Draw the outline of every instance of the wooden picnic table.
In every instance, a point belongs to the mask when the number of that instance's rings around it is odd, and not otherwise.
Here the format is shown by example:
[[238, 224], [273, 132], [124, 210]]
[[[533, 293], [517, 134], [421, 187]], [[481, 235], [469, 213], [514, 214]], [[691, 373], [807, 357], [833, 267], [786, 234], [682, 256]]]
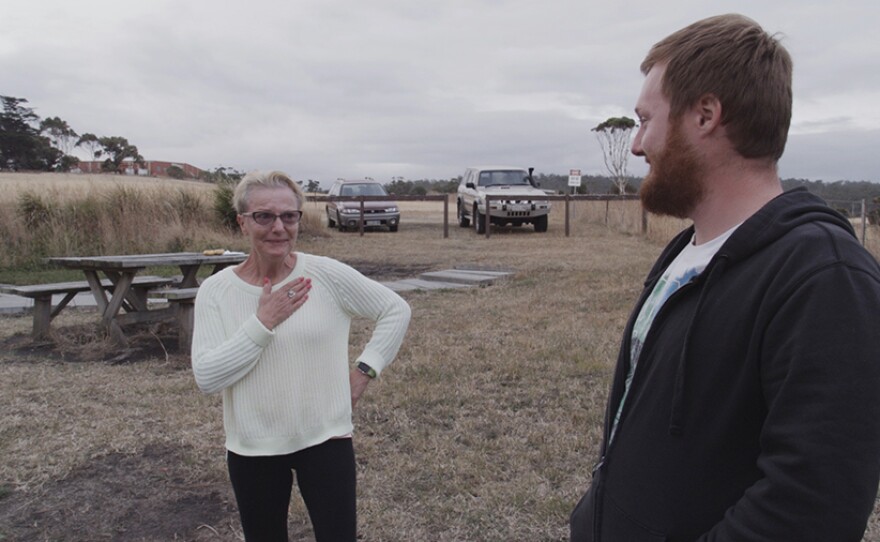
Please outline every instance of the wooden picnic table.
[[[207, 255], [196, 252], [182, 252], [177, 253], [73, 257], [53, 257], [46, 261], [51, 264], [83, 271], [101, 314], [101, 322], [115, 341], [123, 345], [127, 343], [121, 326], [129, 323], [158, 321], [172, 315], [174, 308], [159, 310], [150, 310], [147, 305], [147, 292], [133, 286], [135, 276], [148, 267], [178, 266], [182, 273], [182, 278], [176, 286], [180, 288], [198, 288], [197, 272], [204, 265], [213, 266], [212, 273], [245, 260], [248, 255], [238, 252], [219, 255]], [[109, 297], [101, 282], [101, 273], [112, 282], [113, 287]], [[119, 313], [124, 307], [126, 314]]]

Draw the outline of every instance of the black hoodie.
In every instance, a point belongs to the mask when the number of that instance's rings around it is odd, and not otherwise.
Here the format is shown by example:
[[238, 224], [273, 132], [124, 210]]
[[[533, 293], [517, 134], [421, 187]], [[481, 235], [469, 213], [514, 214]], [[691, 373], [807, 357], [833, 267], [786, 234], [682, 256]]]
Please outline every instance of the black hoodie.
[[875, 501], [880, 473], [880, 270], [876, 260], [859, 245], [849, 222], [804, 189], [796, 189], [780, 195], [743, 223], [728, 239], [702, 273], [669, 297], [651, 325], [613, 443], [608, 444], [609, 421], [623, 396], [634, 319], [664, 270], [694, 235], [691, 227], [669, 243], [650, 273], [625, 331], [606, 415], [604, 444], [590, 489], [571, 516], [572, 542], [711, 541], [751, 542], [860, 541]]

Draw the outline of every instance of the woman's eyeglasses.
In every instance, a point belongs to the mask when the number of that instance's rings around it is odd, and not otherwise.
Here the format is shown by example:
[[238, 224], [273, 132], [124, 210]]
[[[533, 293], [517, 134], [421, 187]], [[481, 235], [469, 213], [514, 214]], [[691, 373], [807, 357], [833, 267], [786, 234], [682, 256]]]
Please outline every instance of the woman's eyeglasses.
[[239, 213], [243, 216], [249, 216], [258, 224], [262, 226], [268, 226], [274, 223], [279, 217], [284, 225], [293, 225], [299, 223], [302, 215], [302, 211], [286, 211], [279, 214], [263, 211], [254, 211], [256, 212]]

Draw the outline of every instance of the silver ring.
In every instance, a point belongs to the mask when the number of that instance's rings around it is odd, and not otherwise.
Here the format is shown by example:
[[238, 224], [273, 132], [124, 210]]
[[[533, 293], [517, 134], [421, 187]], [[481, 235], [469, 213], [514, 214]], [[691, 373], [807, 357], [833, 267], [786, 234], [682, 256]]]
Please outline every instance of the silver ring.
[[287, 297], [292, 299], [295, 295], [295, 293], [293, 289], [289, 289], [287, 292]]

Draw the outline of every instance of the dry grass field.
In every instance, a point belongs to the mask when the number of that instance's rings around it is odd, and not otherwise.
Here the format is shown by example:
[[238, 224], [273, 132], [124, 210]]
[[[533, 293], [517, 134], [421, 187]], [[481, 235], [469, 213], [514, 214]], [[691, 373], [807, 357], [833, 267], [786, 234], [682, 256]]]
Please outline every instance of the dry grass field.
[[[355, 412], [360, 530], [364, 541], [566, 541], [568, 514], [588, 483], [597, 450], [607, 390], [622, 328], [649, 266], [662, 248], [659, 222], [649, 238], [604, 226], [632, 213], [586, 203], [574, 210], [571, 237], [565, 238], [560, 208], [554, 211], [548, 233], [536, 235], [530, 227], [494, 231], [488, 240], [450, 222], [449, 238], [442, 238], [440, 203], [405, 202], [400, 232], [340, 233], [320, 225], [322, 204], [306, 204], [314, 223], [300, 238], [299, 250], [341, 259], [380, 281], [463, 265], [513, 269], [514, 278], [487, 287], [403, 293], [414, 311], [411, 327], [397, 361], [370, 387]], [[193, 381], [187, 354], [176, 351], [172, 329], [143, 328], [128, 352], [117, 351], [94, 332], [94, 311], [67, 311], [54, 321], [55, 337], [44, 344], [29, 340], [30, 316], [0, 316], [0, 540], [241, 541], [234, 501], [225, 470], [220, 398], [200, 394]], [[291, 506], [290, 530], [292, 541], [312, 540], [304, 505], [296, 495]], [[353, 325], [352, 356], [366, 343], [370, 329], [364, 321]], [[880, 541], [876, 513], [865, 541]], [[239, 239], [230, 238], [228, 248], [244, 248]]]

